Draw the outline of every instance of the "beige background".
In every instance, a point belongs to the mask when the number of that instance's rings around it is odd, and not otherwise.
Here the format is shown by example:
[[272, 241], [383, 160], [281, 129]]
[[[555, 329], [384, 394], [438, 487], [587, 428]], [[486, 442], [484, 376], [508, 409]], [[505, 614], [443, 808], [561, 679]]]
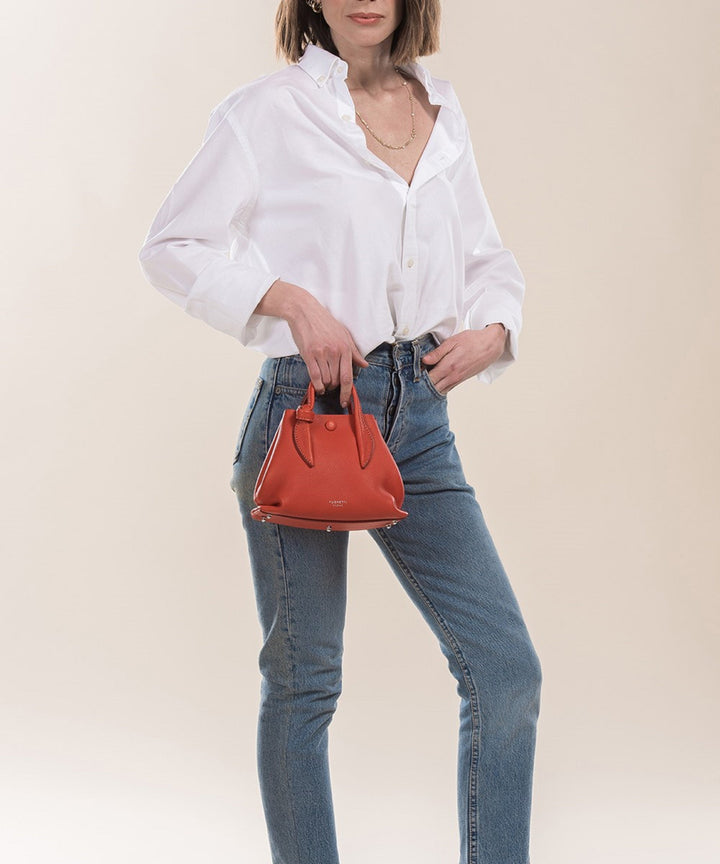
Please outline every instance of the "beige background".
[[[15, 864], [269, 863], [255, 770], [258, 628], [237, 502], [229, 488], [233, 445], [261, 356], [178, 310], [144, 281], [135, 257], [161, 200], [199, 145], [210, 109], [233, 88], [281, 65], [272, 52], [273, 2], [41, 3], [3, 12], [3, 153], [2, 428], [3, 550], [0, 859]], [[451, 410], [465, 464], [525, 614], [544, 669], [533, 809], [532, 864], [704, 862], [719, 861], [720, 841], [709, 825], [720, 804], [718, 745], [718, 326], [720, 7], [714, 0], [484, 3], [446, 2], [441, 53], [422, 62], [455, 84], [469, 119], [484, 185], [505, 243], [514, 251], [528, 282], [519, 362], [491, 386], [469, 382], [451, 394]], [[367, 536], [355, 535], [352, 544], [344, 692], [330, 737], [342, 864], [450, 864], [457, 859], [454, 791], [457, 696], [439, 648]]]

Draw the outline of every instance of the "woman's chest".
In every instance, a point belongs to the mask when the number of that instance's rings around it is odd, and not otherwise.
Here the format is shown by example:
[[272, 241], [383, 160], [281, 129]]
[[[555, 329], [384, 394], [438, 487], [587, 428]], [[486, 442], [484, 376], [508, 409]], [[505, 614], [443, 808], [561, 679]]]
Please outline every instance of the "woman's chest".
[[[379, 222], [396, 224], [403, 219], [406, 205], [416, 214], [419, 205], [432, 210], [434, 217], [441, 220], [451, 217], [454, 207], [450, 177], [462, 145], [460, 131], [453, 124], [453, 116], [439, 105], [423, 105], [415, 99], [415, 135], [406, 148], [393, 149], [383, 146], [357, 118], [352, 105], [330, 93], [325, 100], [286, 106], [272, 114], [267, 112], [248, 127], [248, 139], [256, 169], [257, 208], [277, 219], [286, 214], [308, 226], [369, 218]], [[400, 146], [409, 138], [412, 126], [409, 104], [405, 104], [400, 119], [386, 115], [373, 131], [385, 142]], [[365, 117], [360, 99], [357, 104], [359, 114]]]
[[413, 86], [412, 90], [416, 95], [411, 102], [382, 107], [357, 97], [353, 97], [358, 112], [357, 121], [365, 136], [367, 148], [377, 157], [383, 161], [410, 185], [418, 165], [432, 134], [440, 109], [439, 105], [430, 104], [426, 96], [422, 99], [423, 87]]

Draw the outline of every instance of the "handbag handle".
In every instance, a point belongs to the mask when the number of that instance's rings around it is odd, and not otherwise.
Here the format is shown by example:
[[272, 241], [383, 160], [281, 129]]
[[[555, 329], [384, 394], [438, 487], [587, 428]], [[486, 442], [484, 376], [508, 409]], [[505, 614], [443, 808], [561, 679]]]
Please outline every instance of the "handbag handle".
[[[296, 422], [293, 429], [293, 437], [296, 449], [303, 460], [312, 468], [315, 464], [312, 444], [311, 429], [317, 415], [314, 411], [315, 397], [315, 386], [310, 382], [303, 400], [296, 410]], [[351, 399], [349, 405], [349, 414], [352, 428], [356, 441], [360, 466], [366, 468], [372, 457], [375, 445], [374, 438], [366, 422], [354, 383], [351, 389]]]

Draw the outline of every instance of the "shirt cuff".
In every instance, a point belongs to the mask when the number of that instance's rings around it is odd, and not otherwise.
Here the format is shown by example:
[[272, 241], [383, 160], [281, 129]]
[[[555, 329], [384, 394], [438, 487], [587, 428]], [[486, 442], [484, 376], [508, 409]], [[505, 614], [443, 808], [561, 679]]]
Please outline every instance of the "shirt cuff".
[[502, 323], [507, 330], [503, 354], [476, 376], [477, 380], [487, 384], [491, 384], [495, 380], [510, 366], [517, 360], [519, 352], [518, 346], [520, 325], [514, 319], [509, 310], [497, 305], [496, 307], [479, 310], [473, 310], [468, 316], [468, 329], [482, 329], [492, 323]]
[[281, 277], [260, 268], [248, 267], [218, 259], [203, 269], [196, 280], [185, 304], [185, 311], [190, 315], [202, 320], [211, 326], [236, 338], [245, 346], [255, 337], [259, 316], [253, 315], [255, 308], [274, 282]]

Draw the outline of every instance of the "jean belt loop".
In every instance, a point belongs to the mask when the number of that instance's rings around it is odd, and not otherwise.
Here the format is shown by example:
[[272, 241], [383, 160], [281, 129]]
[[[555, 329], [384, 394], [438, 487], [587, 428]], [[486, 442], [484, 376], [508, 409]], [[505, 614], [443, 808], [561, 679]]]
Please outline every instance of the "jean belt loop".
[[421, 377], [421, 347], [419, 338], [412, 340], [413, 354], [413, 362], [414, 382], [418, 382]]

